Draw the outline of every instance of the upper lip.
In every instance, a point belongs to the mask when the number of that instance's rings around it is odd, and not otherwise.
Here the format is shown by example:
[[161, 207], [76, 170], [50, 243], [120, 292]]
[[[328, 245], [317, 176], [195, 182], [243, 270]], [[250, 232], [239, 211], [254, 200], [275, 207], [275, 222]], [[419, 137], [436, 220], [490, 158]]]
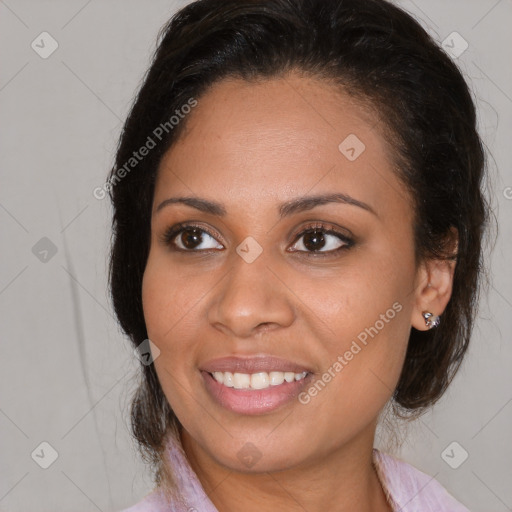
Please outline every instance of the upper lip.
[[273, 356], [260, 355], [260, 356], [243, 357], [237, 356], [231, 356], [214, 359], [207, 362], [200, 367], [201, 370], [211, 373], [215, 372], [248, 373], [266, 372], [275, 371], [300, 373], [312, 371], [308, 368], [298, 363]]

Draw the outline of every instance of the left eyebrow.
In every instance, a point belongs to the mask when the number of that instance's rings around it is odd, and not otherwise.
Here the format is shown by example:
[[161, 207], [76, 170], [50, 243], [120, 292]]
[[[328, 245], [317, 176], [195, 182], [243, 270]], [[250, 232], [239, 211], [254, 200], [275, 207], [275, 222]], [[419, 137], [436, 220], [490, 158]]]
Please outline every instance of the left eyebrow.
[[340, 193], [336, 193], [334, 194], [325, 194], [314, 196], [308, 196], [291, 200], [282, 204], [279, 208], [279, 213], [281, 219], [295, 213], [309, 210], [314, 208], [314, 207], [329, 203], [339, 203], [352, 205], [366, 210], [378, 217], [378, 216], [374, 209], [369, 205], [348, 195]]

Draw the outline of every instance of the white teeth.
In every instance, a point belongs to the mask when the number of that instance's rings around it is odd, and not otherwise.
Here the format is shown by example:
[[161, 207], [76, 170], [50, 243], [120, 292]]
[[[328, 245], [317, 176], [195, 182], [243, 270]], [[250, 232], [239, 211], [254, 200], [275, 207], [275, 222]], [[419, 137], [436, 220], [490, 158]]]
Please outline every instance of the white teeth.
[[238, 373], [234, 373], [233, 376], [233, 380], [234, 388], [239, 389], [250, 389], [251, 377], [249, 374]]
[[228, 387], [233, 387], [236, 389], [266, 389], [272, 386], [280, 385], [284, 382], [290, 382], [302, 380], [306, 377], [307, 372], [298, 373], [290, 372], [270, 371], [272, 372], [260, 372], [251, 374], [224, 372], [213, 372], [213, 376], [216, 381]]
[[224, 374], [221, 372], [213, 372], [213, 375], [216, 380], [221, 383], [225, 382], [224, 381]]
[[[224, 372], [223, 377], [223, 382], [219, 381], [228, 387], [234, 387], [233, 376], [233, 374], [229, 372]], [[214, 376], [217, 380], [217, 378], [215, 374], [219, 375], [218, 374], [222, 375], [222, 372], [215, 372]]]
[[270, 372], [269, 374], [270, 380], [270, 384], [273, 385], [279, 385], [283, 383], [284, 381], [284, 373], [282, 372]]
[[250, 382], [250, 387], [253, 389], [264, 389], [269, 387], [269, 383], [270, 379], [268, 373], [264, 372], [259, 372], [261, 373], [256, 373], [251, 375]]

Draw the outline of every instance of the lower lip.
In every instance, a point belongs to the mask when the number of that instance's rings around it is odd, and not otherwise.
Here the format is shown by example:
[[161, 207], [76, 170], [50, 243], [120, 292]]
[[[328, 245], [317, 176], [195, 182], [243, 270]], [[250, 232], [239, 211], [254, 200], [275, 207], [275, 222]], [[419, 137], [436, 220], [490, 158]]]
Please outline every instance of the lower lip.
[[207, 390], [211, 396], [218, 404], [227, 409], [240, 414], [252, 415], [263, 414], [274, 410], [292, 401], [297, 398], [302, 389], [306, 387], [311, 375], [309, 374], [301, 380], [289, 382], [283, 382], [282, 384], [259, 390], [245, 389], [237, 389], [225, 386], [215, 380], [209, 372], [201, 371]]

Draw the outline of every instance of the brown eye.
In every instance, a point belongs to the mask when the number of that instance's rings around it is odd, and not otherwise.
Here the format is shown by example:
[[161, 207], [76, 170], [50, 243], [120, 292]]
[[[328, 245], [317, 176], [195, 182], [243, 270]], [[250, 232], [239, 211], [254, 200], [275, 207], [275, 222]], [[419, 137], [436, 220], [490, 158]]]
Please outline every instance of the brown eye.
[[184, 249], [194, 249], [202, 243], [202, 237], [201, 230], [194, 228], [187, 228], [181, 232], [177, 238], [182, 245]]
[[[179, 225], [169, 229], [164, 236], [164, 242], [172, 247], [185, 252], [198, 252], [204, 250], [218, 249], [219, 247], [212, 246], [212, 244], [215, 240], [214, 236], [204, 229], [191, 225]], [[210, 245], [205, 247], [200, 247], [204, 244]]]
[[[335, 230], [327, 228], [321, 225], [316, 225], [306, 229], [296, 237], [296, 241], [294, 245], [299, 245], [292, 252], [304, 253], [313, 256], [329, 256], [348, 249], [354, 245], [354, 241], [347, 236]], [[184, 252], [196, 253], [205, 252], [222, 249], [224, 247], [216, 241], [216, 236], [200, 226], [179, 224], [168, 229], [162, 238], [163, 242], [174, 250]], [[217, 242], [217, 246], [211, 245]]]
[[314, 231], [305, 233], [303, 236], [303, 244], [306, 249], [312, 251], [316, 251], [322, 249], [326, 244], [326, 240], [324, 234], [320, 231], [316, 230]]
[[296, 252], [302, 252], [309, 253], [314, 256], [318, 255], [322, 256], [326, 256], [348, 249], [354, 245], [354, 241], [345, 235], [332, 229], [328, 229], [322, 226], [315, 226], [307, 229], [299, 234], [294, 245]]

